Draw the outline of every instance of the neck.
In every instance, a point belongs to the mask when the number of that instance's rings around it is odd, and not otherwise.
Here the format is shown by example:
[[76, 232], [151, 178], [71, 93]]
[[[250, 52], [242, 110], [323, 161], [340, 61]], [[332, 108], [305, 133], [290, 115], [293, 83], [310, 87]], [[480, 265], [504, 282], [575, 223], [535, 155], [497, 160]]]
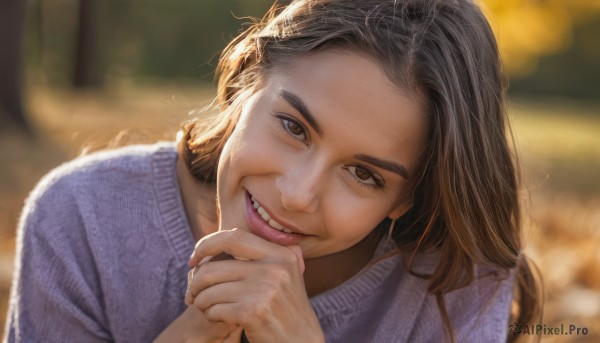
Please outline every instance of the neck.
[[381, 236], [375, 230], [361, 241], [352, 247], [343, 251], [329, 255], [317, 258], [305, 260], [305, 267], [304, 278], [306, 290], [309, 297], [322, 293], [341, 284], [355, 275], [363, 269], [371, 259], [375, 251]]
[[218, 224], [216, 198], [216, 191], [214, 186], [200, 182], [193, 176], [182, 158], [178, 156], [176, 164], [176, 173], [180, 188], [185, 211], [194, 238], [198, 240], [203, 237], [218, 230]]

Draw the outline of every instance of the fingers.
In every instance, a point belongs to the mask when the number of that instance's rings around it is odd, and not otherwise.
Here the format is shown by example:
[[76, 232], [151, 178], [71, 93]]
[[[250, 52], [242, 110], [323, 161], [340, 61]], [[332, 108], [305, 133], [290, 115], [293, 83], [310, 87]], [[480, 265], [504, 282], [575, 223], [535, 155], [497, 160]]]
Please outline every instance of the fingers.
[[[246, 295], [243, 288], [243, 284], [238, 282], [228, 282], [219, 284], [203, 290], [194, 298], [193, 305], [206, 314], [207, 310], [219, 304], [234, 304], [240, 302]], [[230, 321], [226, 323], [232, 324]], [[212, 320], [208, 317], [209, 320]]]
[[245, 296], [242, 283], [236, 282], [228, 282], [211, 287], [206, 289], [196, 296], [193, 302], [194, 307], [203, 312], [206, 319], [214, 323], [222, 323], [228, 325], [236, 325], [241, 326], [245, 323], [244, 318], [246, 315], [240, 310]]
[[201, 266], [207, 262], [212, 261], [210, 262], [217, 261], [230, 260], [234, 258], [226, 253], [222, 253], [215, 256], [207, 256], [202, 259], [199, 264], [195, 266], [188, 272], [187, 283], [187, 287], [185, 295], [184, 303], [188, 305], [193, 304], [193, 297], [191, 291], [193, 281], [195, 276], [199, 270], [200, 266]]
[[190, 305], [193, 301], [193, 297], [191, 297], [190, 292], [193, 281], [198, 269], [199, 269], [200, 265], [198, 265], [190, 270], [188, 273], [187, 280], [187, 287], [184, 302], [186, 305]]
[[236, 303], [218, 303], [208, 308], [205, 312], [205, 317], [211, 322], [220, 322], [225, 323], [228, 325], [236, 325], [242, 327], [246, 326], [251, 319], [247, 316], [243, 315], [244, 311], [240, 311], [240, 305]]
[[264, 258], [267, 253], [272, 254], [286, 248], [263, 239], [249, 232], [239, 229], [232, 229], [230, 230], [222, 230], [211, 234], [204, 237], [198, 241], [188, 263], [190, 267], [197, 265], [204, 257], [224, 253], [228, 254], [239, 260], [258, 260]]
[[285, 246], [288, 248], [295, 254], [297, 259], [298, 265], [300, 269], [301, 273], [304, 273], [305, 267], [305, 265], [301, 248], [297, 245], [291, 245], [289, 246]]
[[[247, 276], [248, 268], [239, 265], [240, 263], [244, 263], [244, 261], [227, 260], [215, 261], [209, 261], [211, 262], [201, 264], [192, 269], [188, 275], [188, 287], [185, 298], [185, 303], [189, 305], [194, 302], [196, 295], [208, 288], [218, 284], [243, 280]], [[192, 274], [192, 278], [190, 281], [190, 274]]]
[[[309, 315], [314, 315], [307, 296], [303, 281], [304, 262], [301, 248], [297, 246], [278, 246], [248, 232], [234, 230], [214, 235], [198, 244], [195, 256], [191, 257], [191, 262], [200, 261], [200, 265], [193, 268], [191, 273], [192, 277], [186, 297], [186, 304], [191, 305], [200, 310], [211, 324], [220, 322], [245, 328], [247, 333], [251, 332], [255, 341], [261, 341], [260, 330], [266, 323], [273, 323], [283, 335], [296, 325], [295, 320], [286, 319], [291, 309], [304, 314], [302, 318], [308, 318], [311, 325], [319, 321]], [[223, 256], [223, 252], [238, 257], [238, 259], [217, 260], [228, 255]], [[254, 259], [249, 261], [238, 260], [240, 256]], [[205, 256], [220, 255], [210, 259]]]
[[242, 327], [238, 327], [237, 329], [233, 331], [227, 336], [226, 336], [222, 342], [223, 343], [238, 343], [241, 341], [241, 337], [243, 329]]

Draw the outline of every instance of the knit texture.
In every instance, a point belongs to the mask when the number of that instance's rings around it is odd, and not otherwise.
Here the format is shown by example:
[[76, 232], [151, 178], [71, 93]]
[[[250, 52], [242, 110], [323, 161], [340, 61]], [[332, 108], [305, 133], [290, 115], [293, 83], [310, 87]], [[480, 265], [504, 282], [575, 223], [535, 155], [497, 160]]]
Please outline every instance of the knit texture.
[[[186, 308], [183, 302], [187, 281], [187, 260], [195, 244], [185, 213], [175, 172], [176, 148], [173, 142], [132, 146], [85, 156], [60, 166], [41, 180], [26, 202], [18, 228], [16, 265], [4, 338], [4, 342], [150, 342]], [[310, 299], [328, 342], [427, 342], [444, 340], [441, 318], [434, 298], [426, 293], [427, 282], [405, 272], [399, 254], [373, 263], [339, 286]], [[506, 340], [513, 279], [512, 272], [500, 277], [490, 269], [476, 268], [476, 281], [469, 286], [445, 295], [446, 303], [458, 342], [501, 342]], [[420, 256], [416, 266], [421, 271], [433, 270], [438, 256]], [[373, 257], [374, 261], [395, 249], [394, 244], [383, 239]]]

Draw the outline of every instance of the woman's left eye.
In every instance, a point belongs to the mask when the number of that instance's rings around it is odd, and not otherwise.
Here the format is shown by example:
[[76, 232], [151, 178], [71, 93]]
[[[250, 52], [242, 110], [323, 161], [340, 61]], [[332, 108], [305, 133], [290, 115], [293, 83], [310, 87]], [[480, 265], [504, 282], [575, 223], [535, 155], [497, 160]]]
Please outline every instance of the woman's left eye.
[[359, 184], [369, 186], [375, 188], [382, 188], [385, 184], [383, 178], [378, 174], [373, 172], [366, 168], [359, 165], [350, 166], [346, 167], [346, 168], [354, 177]]

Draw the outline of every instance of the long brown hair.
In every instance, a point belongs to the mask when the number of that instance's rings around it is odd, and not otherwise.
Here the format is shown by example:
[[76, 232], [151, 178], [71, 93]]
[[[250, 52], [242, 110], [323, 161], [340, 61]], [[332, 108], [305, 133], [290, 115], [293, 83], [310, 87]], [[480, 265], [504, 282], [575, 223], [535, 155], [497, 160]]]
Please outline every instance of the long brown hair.
[[236, 124], [242, 101], [260, 82], [269, 69], [283, 65], [294, 57], [333, 47], [364, 53], [373, 58], [397, 86], [422, 101], [430, 118], [429, 142], [421, 162], [420, 176], [413, 180], [413, 207], [396, 225], [393, 236], [401, 251], [410, 258], [406, 259], [409, 270], [413, 255], [434, 249], [442, 255], [436, 269], [429, 276], [428, 291], [437, 298], [447, 336], [455, 340], [443, 299], [445, 293], [465, 286], [474, 281], [474, 264], [492, 265], [505, 270], [516, 268], [516, 296], [519, 311], [514, 319], [520, 323], [528, 323], [538, 315], [540, 302], [535, 279], [522, 252], [518, 161], [511, 149], [511, 132], [504, 106], [506, 87], [496, 42], [487, 20], [477, 6], [469, 0], [296, 0], [287, 6], [274, 5], [263, 19], [254, 23], [230, 43], [222, 53], [217, 70], [218, 92], [216, 100], [217, 114], [206, 121], [199, 120], [186, 124], [180, 152], [193, 174], [202, 182], [215, 183], [218, 160], [223, 146]]

